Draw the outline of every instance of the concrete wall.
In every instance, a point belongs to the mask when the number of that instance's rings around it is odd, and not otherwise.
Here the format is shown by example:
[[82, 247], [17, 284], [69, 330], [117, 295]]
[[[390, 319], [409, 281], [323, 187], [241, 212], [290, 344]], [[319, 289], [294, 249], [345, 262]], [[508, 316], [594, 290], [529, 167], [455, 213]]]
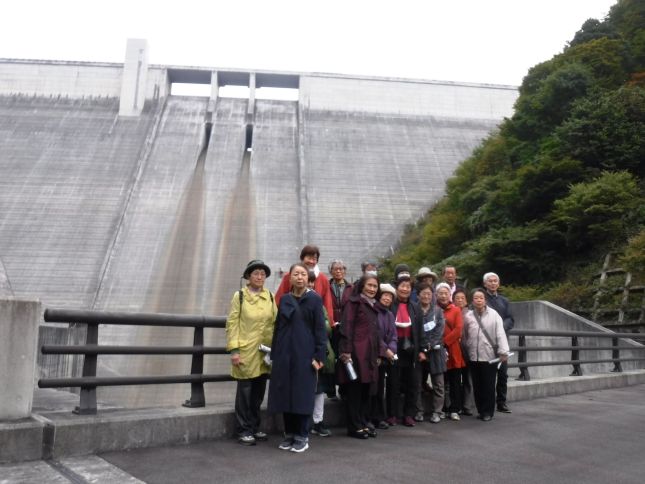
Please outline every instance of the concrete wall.
[[428, 116], [404, 116], [344, 111], [304, 110], [302, 114], [301, 129], [303, 133], [302, 161], [307, 197], [303, 222], [309, 242], [319, 244], [322, 254], [323, 269], [332, 258], [342, 258], [348, 266], [348, 277], [359, 277], [360, 263], [367, 258], [375, 259], [388, 254], [391, 247], [396, 246], [406, 224], [413, 223], [444, 194], [446, 181], [458, 166], [496, 125], [496, 121]]
[[[58, 97], [74, 99], [92, 97], [99, 97], [118, 98], [121, 92], [123, 71], [123, 64], [105, 63], [0, 59], [0, 96], [9, 96], [16, 95], [29, 96]], [[148, 69], [144, 99], [156, 99], [169, 95], [169, 86], [165, 67], [158, 67]]]
[[10, 296], [14, 296], [8, 276], [6, 272], [2, 258], [0, 258], [0, 298], [8, 297]]
[[[512, 302], [512, 309], [515, 321], [515, 329], [532, 329], [550, 331], [585, 331], [612, 332], [599, 325], [546, 301]], [[572, 365], [529, 367], [531, 379], [541, 379], [553, 377], [567, 376], [572, 373], [573, 369]], [[526, 360], [536, 362], [566, 361], [571, 360], [571, 351], [563, 350], [548, 352], [528, 352]], [[554, 347], [571, 346], [571, 337], [532, 337], [528, 336], [525, 341], [527, 345], [548, 348]], [[633, 340], [620, 340], [620, 357], [636, 357], [645, 358], [645, 351], [632, 349], [643, 345]], [[582, 364], [583, 374], [610, 372], [614, 367], [613, 363]], [[580, 352], [580, 359], [605, 359], [612, 358], [612, 350], [587, 350]], [[613, 341], [609, 338], [589, 338], [581, 337], [578, 341], [579, 346], [610, 346]], [[645, 369], [645, 361], [621, 363], [624, 370]], [[511, 334], [510, 339], [511, 346], [518, 346], [518, 337]], [[519, 369], [509, 369], [509, 375], [519, 376]], [[510, 362], [517, 363], [517, 353]]]
[[154, 121], [154, 106], [150, 106], [139, 118], [118, 119], [118, 101], [105, 99], [67, 100], [0, 96], [0, 237], [0, 252], [15, 295], [19, 297], [39, 297], [46, 306], [91, 307], [98, 289], [104, 264], [138, 168], [140, 153], [144, 150], [146, 137]]
[[517, 97], [517, 88], [510, 86], [498, 86], [429, 81], [419, 81], [396, 79], [365, 79], [346, 77], [303, 75], [300, 79], [300, 102], [305, 108], [313, 110], [359, 112], [396, 114], [406, 116], [442, 116], [472, 119], [499, 119], [512, 114], [513, 105]]
[[31, 412], [36, 363], [36, 346], [38, 339], [38, 325], [42, 315], [40, 301], [22, 300], [13, 299], [0, 299], [0, 389], [0, 421], [28, 418]]

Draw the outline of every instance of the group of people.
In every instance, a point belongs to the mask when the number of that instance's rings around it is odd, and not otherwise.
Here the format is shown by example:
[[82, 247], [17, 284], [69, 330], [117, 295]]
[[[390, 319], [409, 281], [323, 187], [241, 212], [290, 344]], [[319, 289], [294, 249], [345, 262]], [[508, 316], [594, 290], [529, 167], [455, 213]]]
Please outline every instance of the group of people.
[[[303, 453], [309, 446], [309, 433], [327, 436], [332, 434], [324, 424], [324, 398], [337, 398], [337, 389], [345, 405], [347, 435], [362, 440], [376, 437], [378, 431], [400, 424], [411, 427], [424, 420], [427, 413], [432, 424], [444, 418], [455, 421], [473, 414], [472, 400], [480, 420], [490, 422], [496, 410], [510, 413], [506, 400], [506, 364], [509, 353], [507, 334], [514, 324], [508, 300], [498, 293], [499, 277], [491, 272], [483, 276], [484, 287], [473, 290], [471, 308], [464, 288], [457, 283], [457, 270], [449, 265], [443, 269], [442, 282], [430, 268], [423, 267], [413, 276], [407, 264], [396, 265], [392, 283], [381, 283], [375, 263], [362, 263], [362, 276], [353, 285], [345, 279], [346, 267], [340, 259], [329, 263], [329, 279], [319, 268], [320, 251], [316, 246], [308, 245], [302, 249], [299, 262], [292, 265], [274, 295], [264, 285], [272, 270], [261, 260], [250, 261], [242, 274], [248, 284], [233, 295], [226, 324], [227, 348], [231, 355], [232, 375], [237, 381], [235, 408], [239, 443], [250, 446], [268, 438], [260, 429], [260, 406], [264, 398], [269, 373], [268, 413], [284, 415], [284, 439], [278, 448]], [[430, 404], [426, 413], [425, 394], [430, 394]]]

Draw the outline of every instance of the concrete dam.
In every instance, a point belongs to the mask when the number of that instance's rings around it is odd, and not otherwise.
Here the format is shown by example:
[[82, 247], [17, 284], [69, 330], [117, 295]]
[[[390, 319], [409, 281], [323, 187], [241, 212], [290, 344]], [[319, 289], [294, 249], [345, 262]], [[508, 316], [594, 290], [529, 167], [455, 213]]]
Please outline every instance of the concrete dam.
[[[414, 222], [443, 195], [445, 183], [459, 163], [511, 112], [517, 93], [515, 87], [401, 79], [149, 65], [145, 43], [130, 41], [124, 64], [0, 59], [0, 262], [2, 283], [17, 297], [40, 299], [45, 307], [224, 315], [234, 291], [240, 287], [242, 271], [249, 259], [262, 258], [274, 271], [267, 283], [272, 291], [279, 283], [278, 275], [298, 259], [300, 248], [308, 242], [321, 247], [321, 270], [333, 257], [345, 260], [350, 278], [359, 274], [361, 260], [387, 255], [396, 244], [405, 225]], [[190, 358], [150, 356], [131, 358], [108, 356], [99, 358], [99, 375], [158, 375], [190, 368]], [[192, 329], [100, 327], [100, 344], [192, 344]], [[132, 405], [182, 401], [187, 391], [184, 385], [102, 389], [107, 400], [126, 398]], [[173, 85], [189, 83], [210, 86], [208, 97], [172, 95]], [[230, 386], [211, 384], [207, 402], [231, 401]], [[228, 373], [228, 357], [209, 356], [205, 372]], [[296, 100], [264, 99], [263, 88], [296, 92]], [[40, 367], [44, 374], [76, 372], [75, 364]], [[247, 87], [247, 98], [225, 97], [225, 86]], [[205, 344], [223, 345], [223, 331], [211, 330]], [[50, 338], [72, 338], [73, 329], [66, 330]]]

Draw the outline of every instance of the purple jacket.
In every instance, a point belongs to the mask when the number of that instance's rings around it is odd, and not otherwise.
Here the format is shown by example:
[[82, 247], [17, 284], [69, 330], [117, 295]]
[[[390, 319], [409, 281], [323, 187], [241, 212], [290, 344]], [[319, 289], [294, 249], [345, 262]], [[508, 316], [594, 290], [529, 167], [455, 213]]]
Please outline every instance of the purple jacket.
[[395, 315], [377, 301], [376, 306], [378, 310], [378, 316], [377, 318], [379, 330], [379, 355], [382, 359], [386, 357], [386, 350], [390, 349], [395, 355], [397, 351], [397, 335], [396, 330], [395, 319]]
[[[339, 335], [339, 353], [350, 353], [360, 383], [374, 383], [378, 381], [379, 373], [377, 361], [379, 357], [380, 340], [377, 321], [378, 313], [376, 305], [372, 306], [369, 302], [359, 295], [352, 295], [345, 306], [343, 312], [343, 317]], [[338, 384], [343, 384], [349, 382], [344, 366], [340, 363], [337, 367], [336, 375]]]

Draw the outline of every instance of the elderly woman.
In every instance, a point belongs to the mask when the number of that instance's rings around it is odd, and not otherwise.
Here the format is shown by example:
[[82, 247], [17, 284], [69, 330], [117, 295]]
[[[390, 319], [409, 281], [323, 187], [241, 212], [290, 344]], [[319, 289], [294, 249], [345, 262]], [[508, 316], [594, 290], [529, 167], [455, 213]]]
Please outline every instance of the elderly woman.
[[[389, 428], [386, 419], [390, 416], [395, 415], [390, 411], [393, 406], [390, 401], [386, 406], [385, 393], [386, 376], [390, 375], [393, 370], [392, 365], [396, 362], [397, 341], [395, 319], [389, 308], [394, 300], [396, 292], [393, 286], [389, 284], [380, 284], [380, 296], [376, 306], [378, 310], [379, 350], [379, 376], [377, 386], [376, 394], [372, 397], [370, 407], [370, 423], [378, 428], [383, 430]], [[398, 398], [398, 390], [395, 397]]]
[[463, 318], [461, 309], [454, 305], [451, 299], [451, 291], [450, 286], [446, 283], [439, 283], [436, 288], [436, 295], [437, 303], [443, 311], [445, 326], [443, 338], [443, 342], [448, 352], [447, 369], [446, 374], [449, 390], [449, 396], [448, 419], [456, 421], [460, 420], [459, 413], [462, 409], [463, 391], [462, 376], [464, 376], [464, 369], [466, 365], [462, 354], [461, 343], [463, 328]]
[[332, 278], [330, 281], [330, 285], [333, 308], [333, 314], [330, 314], [331, 322], [332, 326], [338, 324], [341, 320], [343, 308], [345, 304], [351, 295], [352, 289], [352, 285], [345, 279], [346, 271], [346, 266], [343, 261], [339, 259], [334, 259], [329, 265], [329, 272]]
[[[376, 430], [369, 424], [368, 419], [370, 396], [376, 393], [376, 386], [378, 379], [378, 364], [380, 345], [380, 340], [378, 328], [378, 316], [379, 310], [376, 305], [379, 288], [379, 282], [376, 276], [364, 275], [355, 286], [354, 290], [345, 307], [340, 331], [339, 348], [339, 362], [337, 373], [337, 381], [344, 386], [348, 435], [360, 439], [366, 439], [370, 437], [376, 437]], [[347, 367], [348, 362], [352, 364], [355, 370], [356, 378], [352, 379], [348, 374]]]
[[[472, 385], [472, 380], [468, 366], [468, 355], [464, 337], [465, 325], [462, 328], [461, 349], [463, 358], [466, 365], [462, 370], [463, 397], [461, 415], [466, 416], [472, 416], [474, 408], [475, 408]], [[467, 295], [464, 289], [458, 287], [453, 294], [453, 303], [462, 311], [462, 320], [465, 321], [465, 314], [469, 311]]]
[[248, 281], [247, 286], [233, 294], [226, 324], [227, 348], [231, 355], [232, 370], [230, 375], [237, 380], [237, 389], [235, 403], [235, 412], [239, 444], [255, 445], [256, 441], [268, 440], [266, 434], [260, 431], [260, 406], [264, 398], [269, 367], [265, 362], [263, 353], [259, 350], [260, 344], [270, 346], [277, 312], [273, 296], [264, 286], [265, 280], [271, 273], [270, 268], [260, 260], [250, 261], [243, 273], [243, 278]]
[[409, 273], [395, 270], [396, 278], [396, 300], [389, 309], [395, 316], [395, 324], [397, 328], [397, 352], [398, 360], [393, 373], [395, 389], [400, 381], [405, 397], [402, 412], [397, 409], [396, 416], [388, 420], [389, 425], [395, 425], [401, 416], [404, 425], [411, 427], [416, 425], [413, 417], [417, 412], [417, 403], [420, 386], [418, 376], [417, 365], [426, 360], [427, 341], [423, 329], [423, 318], [420, 307], [410, 300], [412, 285]]
[[498, 364], [492, 360], [499, 359], [502, 363], [508, 360], [509, 347], [501, 317], [495, 310], [487, 306], [485, 291], [477, 288], [472, 295], [473, 310], [467, 313], [465, 319], [465, 328], [464, 337], [469, 359], [469, 366], [472, 378], [475, 401], [478, 412], [478, 418], [484, 421], [490, 421], [494, 415], [495, 405], [495, 388], [497, 369]]
[[[427, 342], [428, 349], [427, 354], [427, 361], [418, 366], [419, 379], [426, 379], [430, 375], [432, 386], [432, 413], [430, 419], [430, 423], [439, 423], [444, 401], [445, 392], [444, 385], [444, 373], [446, 369], [446, 354], [443, 344], [443, 339], [445, 324], [442, 310], [434, 302], [432, 286], [427, 282], [422, 282], [417, 288], [423, 323], [423, 329]], [[416, 421], [423, 421], [423, 403], [419, 392]]]
[[[314, 284], [314, 288], [317, 294], [322, 298], [323, 304], [331, 318], [334, 313], [332, 299], [331, 290], [329, 280], [326, 276], [320, 269], [318, 262], [320, 258], [320, 251], [318, 247], [314, 245], [307, 245], [302, 248], [300, 255], [300, 260], [307, 270], [315, 272], [316, 278]], [[283, 295], [289, 293], [292, 287], [289, 273], [285, 274], [275, 294], [276, 303], [280, 306], [280, 301]]]
[[285, 438], [279, 446], [280, 449], [295, 452], [304, 452], [308, 447], [309, 422], [313, 411], [318, 371], [323, 367], [326, 355], [326, 336], [322, 300], [315, 291], [308, 289], [308, 269], [303, 263], [296, 263], [290, 269], [290, 291], [284, 294], [279, 304], [277, 320], [272, 342], [272, 377], [269, 389], [268, 410], [270, 414], [282, 413], [284, 420]]

